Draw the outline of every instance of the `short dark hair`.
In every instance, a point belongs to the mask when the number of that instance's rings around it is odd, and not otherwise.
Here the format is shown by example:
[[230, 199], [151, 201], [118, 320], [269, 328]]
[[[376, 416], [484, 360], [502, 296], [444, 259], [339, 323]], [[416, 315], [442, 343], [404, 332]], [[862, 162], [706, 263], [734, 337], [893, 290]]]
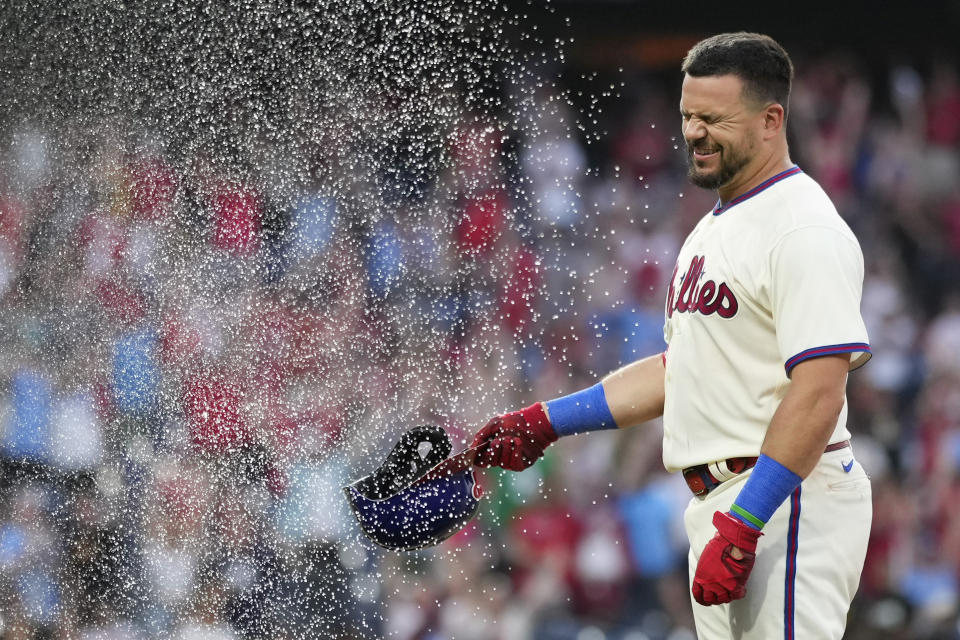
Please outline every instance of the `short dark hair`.
[[782, 46], [770, 37], [762, 34], [743, 32], [717, 34], [699, 42], [690, 49], [681, 66], [682, 72], [694, 77], [714, 76], [732, 74], [740, 78], [743, 83], [745, 97], [761, 103], [778, 102], [787, 110], [793, 76], [793, 66], [789, 56]]

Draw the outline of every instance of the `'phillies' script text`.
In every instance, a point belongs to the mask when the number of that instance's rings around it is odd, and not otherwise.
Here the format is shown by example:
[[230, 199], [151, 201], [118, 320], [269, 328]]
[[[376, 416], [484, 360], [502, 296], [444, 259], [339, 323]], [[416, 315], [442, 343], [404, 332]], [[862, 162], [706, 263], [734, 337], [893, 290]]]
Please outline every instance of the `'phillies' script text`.
[[677, 292], [679, 264], [675, 267], [670, 284], [667, 302], [667, 315], [671, 318], [674, 312], [698, 312], [705, 315], [715, 314], [724, 318], [732, 318], [738, 311], [738, 301], [724, 281], [718, 284], [711, 279], [701, 283], [704, 272], [705, 257], [701, 256], [694, 256], [685, 274], [680, 277], [681, 281]]

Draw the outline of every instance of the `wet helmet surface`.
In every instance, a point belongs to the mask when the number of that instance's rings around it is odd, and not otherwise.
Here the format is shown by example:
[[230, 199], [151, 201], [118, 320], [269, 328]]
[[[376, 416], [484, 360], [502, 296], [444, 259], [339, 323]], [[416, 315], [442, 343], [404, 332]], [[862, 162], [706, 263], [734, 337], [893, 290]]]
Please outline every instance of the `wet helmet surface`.
[[404, 434], [378, 469], [344, 488], [345, 495], [365, 535], [379, 545], [391, 550], [415, 550], [435, 545], [457, 533], [472, 519], [478, 510], [481, 493], [471, 465], [446, 465], [449, 469], [441, 471], [452, 449], [449, 437], [440, 427], [422, 426], [409, 430]]

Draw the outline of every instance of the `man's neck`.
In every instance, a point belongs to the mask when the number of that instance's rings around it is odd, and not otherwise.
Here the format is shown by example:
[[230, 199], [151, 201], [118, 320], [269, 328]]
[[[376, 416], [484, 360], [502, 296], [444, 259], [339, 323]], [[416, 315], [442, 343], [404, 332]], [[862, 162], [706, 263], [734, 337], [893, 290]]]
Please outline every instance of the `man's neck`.
[[717, 189], [721, 203], [725, 204], [756, 187], [768, 179], [791, 168], [793, 164], [788, 153], [773, 154], [763, 163], [755, 167], [746, 166], [733, 180]]

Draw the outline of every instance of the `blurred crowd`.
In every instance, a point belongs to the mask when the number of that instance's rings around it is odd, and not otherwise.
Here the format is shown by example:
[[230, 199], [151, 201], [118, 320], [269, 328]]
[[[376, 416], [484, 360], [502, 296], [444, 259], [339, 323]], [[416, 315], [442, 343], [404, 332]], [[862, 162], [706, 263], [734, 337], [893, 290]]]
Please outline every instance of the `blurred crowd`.
[[[684, 640], [693, 638], [681, 514], [690, 494], [682, 479], [661, 468], [659, 425], [563, 439], [524, 474], [484, 472], [484, 512], [460, 534], [432, 550], [401, 555], [377, 549], [360, 535], [339, 488], [374, 469], [404, 429], [426, 423], [443, 425], [461, 447], [489, 415], [582, 388], [620, 365], [662, 350], [663, 298], [679, 244], [716, 196], [688, 185], [677, 106], [679, 75], [634, 73], [602, 139], [589, 144], [576, 126], [578, 110], [557, 92], [519, 87], [515, 118], [466, 110], [443, 136], [449, 145], [428, 172], [412, 154], [357, 180], [319, 145], [300, 154], [303, 170], [278, 169], [275, 154], [253, 152], [244, 166], [218, 162], [215, 155], [177, 150], [121, 119], [73, 122], [46, 131], [28, 123], [9, 127], [0, 164], [0, 639], [394, 638], [398, 640]], [[873, 536], [848, 638], [958, 638], [960, 544], [960, 286], [960, 75], [948, 62], [865, 70], [864, 61], [835, 54], [799, 61], [789, 118], [792, 158], [823, 185], [860, 239], [867, 265], [862, 306], [875, 357], [849, 380], [850, 425], [857, 455], [874, 480]]]

